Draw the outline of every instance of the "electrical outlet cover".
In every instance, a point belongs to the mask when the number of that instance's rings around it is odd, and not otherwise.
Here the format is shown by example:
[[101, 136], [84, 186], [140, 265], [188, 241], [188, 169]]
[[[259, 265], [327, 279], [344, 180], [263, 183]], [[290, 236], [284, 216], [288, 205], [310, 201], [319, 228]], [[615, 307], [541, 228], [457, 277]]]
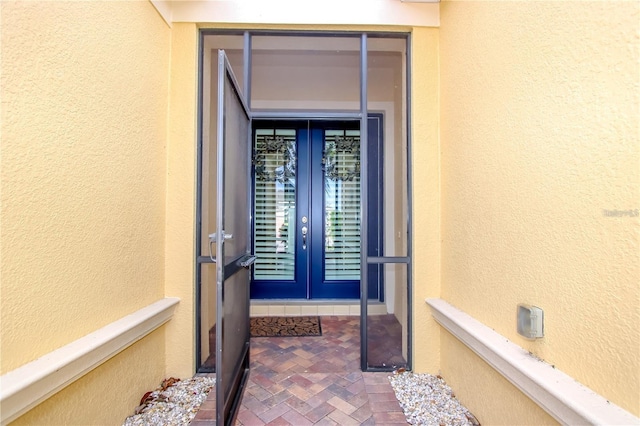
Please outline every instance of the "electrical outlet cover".
[[522, 336], [528, 339], [535, 339], [544, 337], [544, 325], [543, 310], [535, 306], [524, 304], [518, 304], [517, 313], [517, 332]]

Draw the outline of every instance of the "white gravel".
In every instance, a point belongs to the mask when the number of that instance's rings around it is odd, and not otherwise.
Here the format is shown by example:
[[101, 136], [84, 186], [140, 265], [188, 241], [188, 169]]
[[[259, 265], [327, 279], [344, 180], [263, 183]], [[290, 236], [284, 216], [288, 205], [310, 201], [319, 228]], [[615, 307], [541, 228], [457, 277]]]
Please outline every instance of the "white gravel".
[[200, 406], [215, 385], [215, 378], [203, 376], [197, 376], [189, 379], [172, 382], [166, 381], [157, 389], [147, 395], [144, 402], [135, 409], [136, 413], [124, 420], [123, 426], [181, 426], [188, 425], [195, 416]]
[[[388, 377], [409, 424], [413, 425], [479, 426], [478, 421], [456, 398], [452, 390], [441, 377], [427, 374], [417, 374], [402, 370]], [[136, 413], [125, 420], [122, 426], [154, 426], [158, 425], [177, 426], [187, 426], [195, 416], [200, 406], [215, 385], [215, 378], [204, 376], [197, 376], [190, 379], [177, 381], [166, 381], [157, 389], [147, 395], [144, 402], [136, 409]]]
[[394, 373], [389, 379], [409, 424], [416, 425], [479, 426], [477, 419], [456, 399], [452, 390], [441, 377], [427, 374], [416, 374], [411, 372], [404, 371]]

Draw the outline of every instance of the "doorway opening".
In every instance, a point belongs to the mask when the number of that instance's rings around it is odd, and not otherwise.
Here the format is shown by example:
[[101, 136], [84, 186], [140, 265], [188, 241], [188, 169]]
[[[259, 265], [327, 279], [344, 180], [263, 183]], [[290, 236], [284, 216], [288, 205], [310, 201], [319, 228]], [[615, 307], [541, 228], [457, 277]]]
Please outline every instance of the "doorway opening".
[[[257, 260], [254, 267], [251, 285], [251, 299], [358, 299], [360, 294], [361, 226], [361, 181], [360, 177], [361, 155], [360, 122], [355, 120], [345, 121], [326, 120], [268, 121], [253, 120], [254, 250]], [[370, 204], [375, 210], [380, 207], [382, 152], [382, 114], [373, 114], [369, 116], [368, 149], [370, 167], [368, 193]], [[383, 220], [381, 211], [369, 213], [370, 221], [368, 232], [369, 253], [380, 253], [384, 237], [377, 223]], [[368, 296], [384, 302], [383, 276], [378, 265], [370, 265]]]
[[[215, 371], [215, 363], [209, 362], [224, 345], [224, 337], [211, 344], [211, 333], [221, 329], [220, 324], [233, 303], [249, 304], [251, 315], [345, 315], [339, 308], [347, 301], [357, 308], [345, 313], [359, 317], [362, 371], [390, 370], [399, 363], [375, 354], [376, 342], [388, 341], [394, 326], [394, 357], [411, 368], [411, 236], [409, 112], [409, 34], [401, 33], [316, 32], [201, 30], [196, 268], [197, 337], [196, 363], [200, 372]], [[250, 197], [248, 253], [236, 253], [239, 260], [256, 255], [248, 275], [247, 301], [220, 300], [219, 288], [225, 277], [214, 262], [216, 252], [238, 237], [229, 229], [218, 229], [220, 152], [227, 158], [241, 158], [232, 152], [247, 146], [251, 172], [245, 186], [226, 194], [226, 204]], [[221, 48], [226, 59], [231, 90], [248, 112], [249, 124], [240, 128], [219, 110], [226, 100], [220, 98], [218, 53]], [[233, 138], [226, 140], [223, 152], [218, 147], [220, 135], [231, 132]], [[301, 308], [294, 314], [290, 308], [299, 302]], [[211, 234], [218, 235], [212, 247]], [[335, 310], [328, 314], [327, 310], [333, 303]]]

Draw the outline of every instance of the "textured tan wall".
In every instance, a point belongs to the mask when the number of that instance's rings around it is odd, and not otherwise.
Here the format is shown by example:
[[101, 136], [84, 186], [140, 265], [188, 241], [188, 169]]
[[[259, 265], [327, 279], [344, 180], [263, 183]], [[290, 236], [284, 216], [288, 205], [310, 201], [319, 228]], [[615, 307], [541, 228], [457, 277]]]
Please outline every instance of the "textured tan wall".
[[[1, 373], [12, 370], [164, 297], [164, 284], [166, 137], [169, 58], [169, 30], [150, 3], [137, 1], [47, 2], [2, 2], [1, 6], [1, 61], [2, 121], [1, 168], [2, 185], [1, 272]], [[136, 386], [121, 392], [130, 397], [130, 389], [155, 388], [164, 373], [164, 339], [161, 333], [135, 350], [129, 350], [118, 356], [123, 369], [143, 358], [158, 357], [143, 374], [135, 373]], [[83, 391], [97, 395], [123, 387], [120, 370], [100, 368], [97, 380], [82, 381]], [[95, 422], [114, 422], [133, 408], [137, 400], [116, 396], [110, 409], [93, 412]], [[56, 413], [76, 412], [85, 402], [76, 391], [69, 391], [56, 407]], [[51, 424], [63, 422], [62, 417], [44, 414]]]
[[76, 425], [80, 426], [93, 425], [121, 425], [127, 416], [132, 415], [141, 398], [145, 393], [158, 387], [163, 377], [159, 372], [163, 372], [165, 359], [163, 352], [157, 349], [165, 342], [164, 327], [157, 330], [51, 397], [13, 422], [10, 426], [29, 426]]
[[169, 138], [167, 150], [167, 177], [166, 196], [167, 200], [166, 231], [165, 291], [167, 296], [179, 297], [181, 301], [175, 312], [173, 319], [167, 325], [166, 355], [167, 359], [167, 375], [182, 377], [192, 375], [195, 371], [195, 301], [194, 292], [195, 270], [194, 266], [195, 244], [195, 188], [196, 184], [197, 60], [198, 36], [196, 24], [186, 23], [174, 23], [171, 30], [171, 68], [169, 124]]
[[[443, 330], [441, 334], [442, 356], [442, 370], [448, 383], [452, 388], [457, 398], [477, 417], [481, 424], [488, 425], [529, 425], [533, 426], [550, 425], [558, 425], [557, 421], [502, 376], [454, 336]], [[476, 392], [473, 396], [469, 396], [469, 390]]]
[[415, 28], [412, 33], [412, 88], [411, 92], [412, 110], [411, 124], [412, 152], [413, 205], [413, 300], [413, 349], [414, 371], [436, 374], [440, 367], [440, 356], [439, 327], [433, 318], [425, 302], [425, 298], [440, 297], [440, 157], [438, 96], [439, 74], [438, 42], [439, 38], [438, 29], [428, 28]]
[[[640, 217], [609, 217], [603, 210], [640, 210], [640, 70], [639, 41], [640, 3], [619, 1], [597, 2], [445, 2], [441, 4], [440, 54], [441, 68], [442, 214], [442, 297], [449, 302], [635, 415], [640, 414]], [[480, 422], [491, 415], [483, 400], [486, 387], [481, 378], [485, 372], [470, 369], [459, 348], [443, 344], [443, 374], [465, 403], [479, 408]], [[516, 334], [515, 312], [518, 302], [534, 304], [545, 310], [545, 338], [531, 343]], [[514, 410], [514, 406], [504, 403], [503, 412]]]

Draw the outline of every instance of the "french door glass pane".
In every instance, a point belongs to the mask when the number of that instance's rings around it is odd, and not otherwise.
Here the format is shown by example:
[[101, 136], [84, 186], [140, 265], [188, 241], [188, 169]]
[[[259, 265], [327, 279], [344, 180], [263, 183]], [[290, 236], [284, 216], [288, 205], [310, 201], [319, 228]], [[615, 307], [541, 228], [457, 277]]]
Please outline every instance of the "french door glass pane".
[[360, 280], [360, 130], [325, 130], [323, 163], [325, 195], [324, 200], [325, 228], [325, 280]]
[[296, 130], [290, 129], [257, 129], [255, 133], [253, 163], [255, 172], [255, 225], [254, 236], [256, 261], [254, 271], [254, 279], [293, 280], [295, 271], [295, 234], [296, 166]]

